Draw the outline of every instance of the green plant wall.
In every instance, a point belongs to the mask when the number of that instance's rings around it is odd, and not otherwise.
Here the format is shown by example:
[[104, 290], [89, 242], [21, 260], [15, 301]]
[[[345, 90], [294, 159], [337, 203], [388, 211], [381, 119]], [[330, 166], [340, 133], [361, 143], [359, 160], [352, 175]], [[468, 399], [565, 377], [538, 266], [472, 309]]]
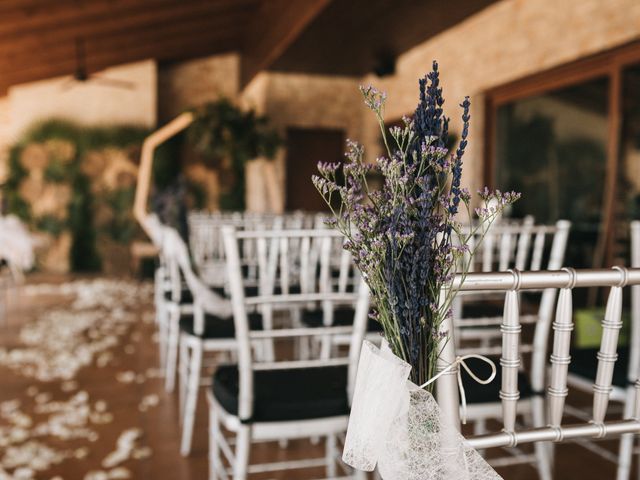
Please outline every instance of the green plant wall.
[[[145, 128], [126, 126], [82, 127], [68, 121], [54, 119], [33, 125], [10, 150], [8, 179], [4, 186], [4, 194], [7, 210], [23, 219], [32, 228], [57, 237], [67, 230], [72, 235], [69, 256], [71, 271], [97, 271], [101, 269], [102, 259], [99, 253], [98, 243], [106, 237], [121, 243], [128, 243], [133, 237], [137, 228], [131, 214], [134, 187], [118, 188], [97, 194], [92, 187], [93, 178], [86, 173], [86, 165], [90, 154], [107, 149], [117, 149], [129, 152], [131, 157], [136, 157], [143, 140], [150, 132]], [[25, 164], [25, 150], [32, 145], [49, 145], [57, 141], [70, 148], [65, 156], [58, 156], [55, 149], [48, 149], [42, 174], [43, 185], [56, 185], [71, 189], [65, 215], [36, 214], [28, 201], [24, 198], [23, 187], [30, 174], [30, 170]], [[109, 209], [108, 220], [104, 225], [97, 225], [96, 214], [98, 209]]]

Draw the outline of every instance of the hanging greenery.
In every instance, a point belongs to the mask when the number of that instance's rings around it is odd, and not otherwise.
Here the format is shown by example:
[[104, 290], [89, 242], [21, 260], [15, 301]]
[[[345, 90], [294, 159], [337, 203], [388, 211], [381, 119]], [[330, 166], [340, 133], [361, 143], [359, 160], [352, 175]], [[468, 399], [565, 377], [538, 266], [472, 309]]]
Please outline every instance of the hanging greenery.
[[209, 166], [218, 170], [221, 190], [220, 208], [224, 210], [245, 210], [245, 166], [248, 161], [259, 157], [273, 159], [282, 141], [277, 132], [270, 127], [267, 116], [258, 116], [254, 110], [243, 111], [224, 97], [214, 102], [208, 103], [194, 110], [195, 119], [188, 131], [188, 138], [193, 147]]

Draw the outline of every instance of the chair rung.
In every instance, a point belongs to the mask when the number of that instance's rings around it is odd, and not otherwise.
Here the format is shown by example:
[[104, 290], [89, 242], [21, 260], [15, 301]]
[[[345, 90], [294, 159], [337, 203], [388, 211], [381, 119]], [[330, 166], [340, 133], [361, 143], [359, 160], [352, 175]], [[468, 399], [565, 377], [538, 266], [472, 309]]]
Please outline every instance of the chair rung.
[[326, 466], [326, 457], [319, 458], [274, 462], [259, 464], [249, 465], [248, 469], [248, 473], [258, 473], [278, 471], [294, 469], [301, 469], [321, 467]]
[[235, 461], [235, 456], [230, 447], [229, 444], [223, 434], [220, 432], [218, 444], [217, 444], [219, 448], [222, 452], [227, 461], [232, 465]]
[[537, 459], [534, 454], [523, 455], [513, 456], [513, 455], [491, 459], [487, 459], [488, 463], [494, 468], [506, 467], [515, 465], [524, 464], [536, 463]]
[[269, 339], [293, 337], [317, 337], [321, 335], [328, 335], [351, 334], [353, 330], [353, 326], [326, 326], [324, 327], [306, 327], [256, 331], [251, 331], [249, 335], [252, 340], [263, 339]]
[[596, 440], [587, 439], [583, 438], [574, 439], [574, 443], [586, 449], [604, 459], [615, 464], [619, 463], [619, 458], [617, 453], [613, 453], [606, 449], [596, 444]]
[[558, 428], [550, 427], [542, 427], [508, 433], [504, 432], [490, 434], [471, 437], [467, 439], [468, 443], [474, 448], [479, 449], [497, 447], [505, 447], [514, 443], [519, 444], [546, 441], [555, 441], [560, 433], [566, 441], [578, 438], [596, 438], [602, 434], [604, 427], [604, 436], [609, 437], [618, 436], [623, 434], [632, 433], [636, 434], [640, 432], [640, 421], [632, 419], [620, 420], [607, 422], [603, 425], [589, 424], [564, 425]]
[[304, 360], [282, 361], [260, 363], [256, 363], [253, 367], [254, 371], [265, 370], [281, 370], [297, 368], [314, 368], [347, 365], [349, 364], [349, 358], [334, 358], [332, 359]]

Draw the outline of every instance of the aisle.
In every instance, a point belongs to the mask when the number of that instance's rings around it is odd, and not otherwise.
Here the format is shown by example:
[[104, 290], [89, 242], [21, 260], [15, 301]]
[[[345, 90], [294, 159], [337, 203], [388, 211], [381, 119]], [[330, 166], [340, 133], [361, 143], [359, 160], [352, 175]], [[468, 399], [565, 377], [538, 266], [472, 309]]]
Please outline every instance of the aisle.
[[17, 478], [54, 478], [94, 480], [124, 478], [206, 478], [205, 437], [197, 439], [198, 452], [187, 461], [179, 456], [177, 442], [179, 432], [174, 397], [164, 394], [157, 367], [151, 302], [151, 285], [100, 279], [59, 283], [33, 284], [22, 287], [12, 301], [6, 316], [9, 326], [2, 328], [0, 355], [0, 467]]
[[[6, 317], [8, 325], [0, 327], [0, 479], [91, 480], [125, 479], [186, 480], [207, 478], [207, 415], [203, 394], [201, 398], [195, 431], [193, 455], [186, 459], [178, 454], [179, 433], [177, 396], [165, 393], [158, 368], [151, 300], [151, 285], [104, 279], [87, 279], [71, 281], [60, 277], [47, 277], [44, 283], [34, 281], [32, 276], [31, 283], [12, 294]], [[561, 445], [555, 478], [578, 478], [582, 480], [613, 478], [613, 467], [574, 445]], [[283, 449], [274, 444], [261, 445], [253, 450], [256, 461], [290, 458], [320, 447], [301, 440]], [[270, 474], [255, 479], [302, 480], [306, 478], [321, 478], [322, 472], [295, 472]], [[498, 471], [507, 479], [537, 479], [534, 468], [522, 466]]]

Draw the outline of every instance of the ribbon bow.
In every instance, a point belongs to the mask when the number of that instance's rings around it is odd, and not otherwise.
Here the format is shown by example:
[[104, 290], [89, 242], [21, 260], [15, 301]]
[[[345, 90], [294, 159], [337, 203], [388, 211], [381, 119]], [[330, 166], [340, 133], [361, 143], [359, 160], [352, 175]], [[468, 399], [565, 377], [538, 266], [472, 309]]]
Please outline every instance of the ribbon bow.
[[[450, 371], [458, 365], [461, 365], [467, 372], [473, 380], [482, 385], [487, 385], [493, 381], [496, 375], [497, 371], [495, 363], [492, 360], [485, 356], [477, 354], [468, 354], [466, 355], [456, 357], [455, 361], [419, 387], [421, 389], [432, 383], [440, 377]], [[465, 361], [470, 358], [476, 358], [490, 365], [492, 372], [488, 379], [482, 379], [475, 375]], [[457, 380], [461, 397], [461, 420], [462, 424], [466, 424], [467, 405], [465, 391], [462, 380], [461, 370], [458, 370], [457, 375]]]

